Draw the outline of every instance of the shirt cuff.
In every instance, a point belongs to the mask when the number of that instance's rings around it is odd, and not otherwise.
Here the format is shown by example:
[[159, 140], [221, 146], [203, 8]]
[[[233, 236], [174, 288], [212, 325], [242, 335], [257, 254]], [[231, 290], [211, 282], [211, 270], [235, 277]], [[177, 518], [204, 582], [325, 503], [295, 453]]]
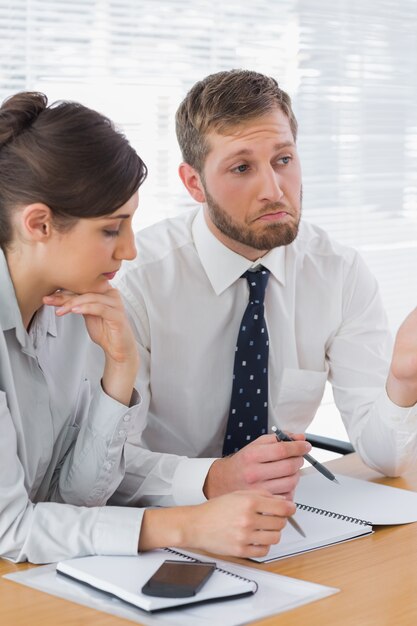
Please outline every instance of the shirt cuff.
[[389, 426], [399, 427], [403, 426], [407, 428], [416, 423], [417, 419], [417, 403], [410, 407], [400, 407], [391, 401], [387, 394], [386, 390], [378, 398], [376, 402], [376, 407], [377, 413], [385, 424]]
[[132, 393], [130, 407], [128, 407], [106, 394], [104, 390], [100, 387], [94, 395], [90, 409], [90, 415], [94, 416], [91, 426], [97, 434], [102, 436], [107, 432], [109, 427], [114, 429], [119, 428], [118, 432], [119, 438], [125, 439], [130, 432], [134, 430], [143, 430], [146, 424], [146, 415], [139, 419], [140, 414], [141, 398], [135, 388]]
[[213, 463], [218, 458], [184, 458], [177, 466], [174, 474], [172, 486], [172, 495], [176, 506], [181, 506], [199, 504], [206, 502], [207, 500], [203, 492], [204, 483], [208, 472]]
[[107, 506], [100, 509], [94, 531], [93, 540], [95, 553], [99, 555], [133, 555], [138, 554], [138, 549], [140, 532], [143, 516], [145, 509]]

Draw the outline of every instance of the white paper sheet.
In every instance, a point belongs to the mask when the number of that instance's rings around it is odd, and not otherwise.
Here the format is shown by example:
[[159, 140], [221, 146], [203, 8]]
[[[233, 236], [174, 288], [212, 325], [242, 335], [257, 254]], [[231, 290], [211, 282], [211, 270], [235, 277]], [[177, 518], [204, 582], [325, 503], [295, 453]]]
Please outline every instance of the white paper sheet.
[[408, 523], [417, 521], [417, 492], [387, 486], [338, 474], [336, 476], [340, 484], [328, 480], [316, 472], [303, 476], [300, 480], [296, 490], [294, 500], [299, 503], [334, 512], [343, 515], [367, 521], [374, 525], [387, 525]]
[[56, 573], [54, 564], [42, 566], [21, 572], [4, 575], [5, 578], [95, 609], [119, 616], [147, 626], [212, 626], [217, 623], [223, 626], [240, 626], [265, 617], [285, 611], [336, 593], [337, 589], [279, 575], [253, 568], [238, 565], [216, 559], [217, 565], [244, 577], [249, 577], [258, 582], [259, 588], [255, 595], [237, 599], [192, 606], [175, 610], [170, 610], [154, 614], [150, 614], [130, 606], [82, 584], [68, 580]]

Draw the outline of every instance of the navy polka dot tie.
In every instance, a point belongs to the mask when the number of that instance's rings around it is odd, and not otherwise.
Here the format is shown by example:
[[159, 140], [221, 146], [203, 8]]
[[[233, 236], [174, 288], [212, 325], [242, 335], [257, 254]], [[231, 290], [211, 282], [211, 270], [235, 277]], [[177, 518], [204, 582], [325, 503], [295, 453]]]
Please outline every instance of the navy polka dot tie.
[[269, 270], [262, 267], [258, 270], [245, 272], [242, 277], [248, 280], [250, 292], [248, 305], [243, 316], [238, 336], [235, 354], [231, 403], [223, 449], [223, 456], [228, 455], [237, 451], [254, 439], [267, 432], [268, 420], [268, 365], [269, 343], [268, 333], [264, 316], [264, 301], [265, 291], [269, 277]]

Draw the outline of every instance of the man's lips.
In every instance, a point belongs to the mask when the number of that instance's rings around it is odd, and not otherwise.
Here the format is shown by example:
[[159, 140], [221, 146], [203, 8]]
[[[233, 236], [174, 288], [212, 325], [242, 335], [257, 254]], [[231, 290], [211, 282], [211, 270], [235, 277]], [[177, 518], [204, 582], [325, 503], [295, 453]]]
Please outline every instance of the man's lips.
[[272, 211], [268, 213], [260, 215], [255, 221], [279, 221], [291, 216], [289, 212], [284, 210], [281, 210], [277, 211]]

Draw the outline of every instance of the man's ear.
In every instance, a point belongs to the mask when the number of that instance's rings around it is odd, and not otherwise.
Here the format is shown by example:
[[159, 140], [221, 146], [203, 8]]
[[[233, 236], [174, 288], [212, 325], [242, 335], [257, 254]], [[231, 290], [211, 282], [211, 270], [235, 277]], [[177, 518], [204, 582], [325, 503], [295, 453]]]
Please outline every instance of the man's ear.
[[48, 240], [52, 233], [52, 213], [49, 207], [42, 203], [35, 203], [27, 206], [23, 209], [21, 216], [21, 226], [23, 229], [25, 236], [33, 241], [43, 242]]
[[196, 170], [192, 166], [184, 162], [179, 165], [179, 175], [184, 185], [194, 200], [200, 203], [204, 203], [206, 201], [204, 189], [203, 185], [202, 185], [200, 176]]

